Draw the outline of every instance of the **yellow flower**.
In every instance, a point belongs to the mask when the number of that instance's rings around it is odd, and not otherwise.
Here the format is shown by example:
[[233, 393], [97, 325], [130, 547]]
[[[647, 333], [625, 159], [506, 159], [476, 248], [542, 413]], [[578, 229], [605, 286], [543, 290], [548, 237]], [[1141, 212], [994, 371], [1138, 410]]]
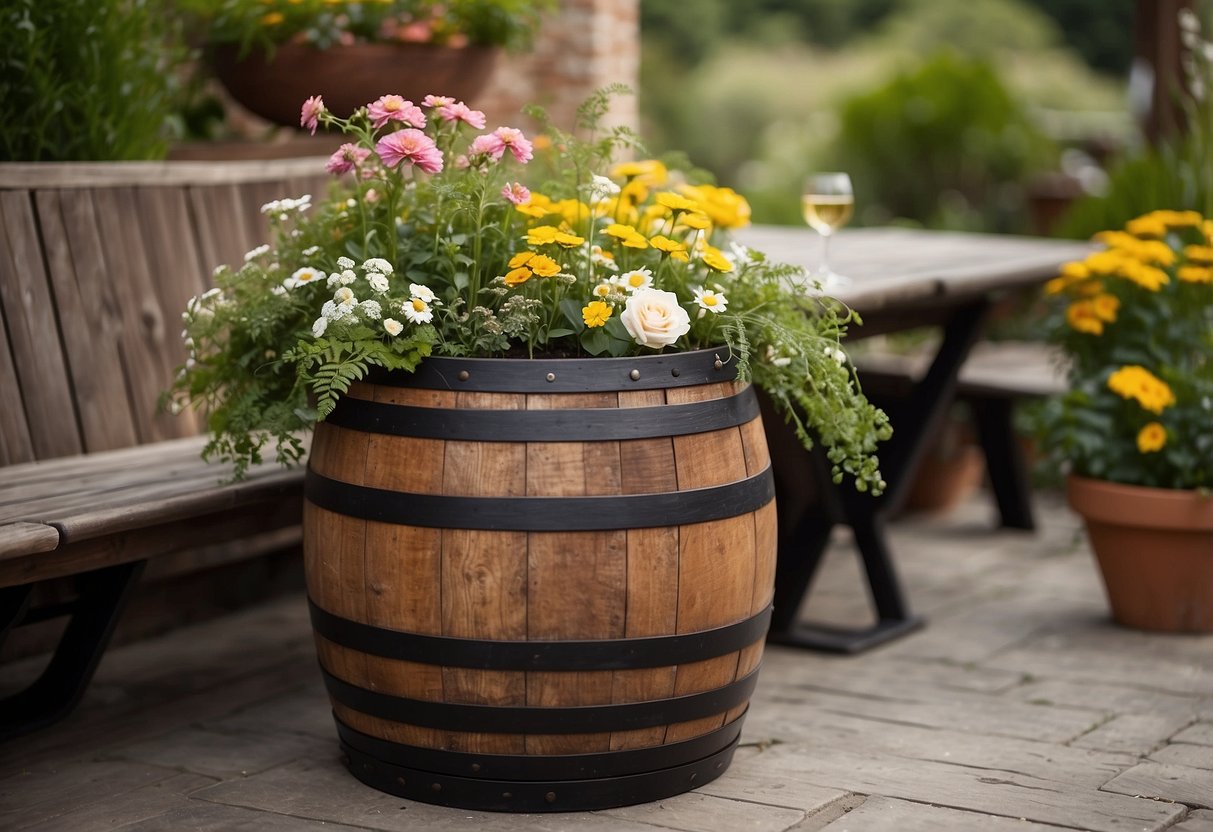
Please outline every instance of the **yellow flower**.
[[1183, 265], [1177, 271], [1177, 277], [1180, 281], [1192, 283], [1213, 283], [1213, 266], [1193, 265]]
[[1166, 443], [1167, 435], [1165, 427], [1158, 422], [1150, 422], [1139, 431], [1136, 441], [1139, 450], [1142, 454], [1160, 451]]
[[1185, 255], [1190, 262], [1206, 265], [1213, 265], [1213, 245], [1188, 245], [1183, 250]]
[[612, 308], [606, 303], [602, 301], [591, 301], [582, 310], [583, 319], [586, 326], [591, 328], [603, 326], [612, 314]]
[[611, 284], [608, 282], [603, 282], [595, 286], [591, 293], [596, 297], [601, 298], [606, 298], [611, 294], [612, 288]]
[[1160, 238], [1165, 236], [1167, 228], [1164, 218], [1158, 215], [1158, 211], [1133, 219], [1126, 223], [1125, 228], [1130, 234], [1139, 237]]
[[260, 22], [262, 25], [267, 27], [279, 25], [285, 20], [284, 15], [280, 12], [274, 11], [266, 14], [261, 17]]
[[689, 262], [689, 257], [686, 245], [680, 242], [671, 239], [663, 235], [657, 235], [649, 239], [649, 243], [655, 248], [670, 256], [673, 259], [683, 262]]
[[556, 261], [545, 255], [535, 255], [527, 264], [528, 268], [536, 275], [540, 277], [551, 277], [560, 273], [561, 267]]
[[531, 141], [534, 150], [539, 151], [547, 150], [551, 148], [553, 143], [549, 135], [543, 134], [538, 134], [533, 137]]
[[504, 276], [504, 281], [507, 286], [514, 287], [521, 285], [528, 281], [533, 276], [533, 272], [528, 268], [523, 267], [513, 269]]
[[715, 271], [725, 273], [733, 271], [734, 266], [718, 249], [710, 248], [704, 251], [702, 258], [703, 263]]
[[612, 178], [641, 182], [649, 186], [658, 186], [664, 184], [668, 177], [668, 171], [665, 165], [657, 160], [643, 160], [619, 163], [609, 171]]
[[562, 232], [554, 226], [546, 225], [544, 226], [537, 226], [531, 229], [527, 232], [526, 241], [529, 245], [537, 246], [555, 243], [557, 235]]
[[675, 192], [668, 191], [657, 194], [655, 198], [655, 202], [673, 211], [690, 212], [697, 211], [701, 208], [698, 203]]
[[555, 235], [554, 242], [565, 248], [571, 248], [576, 247], [585, 242], [584, 238], [564, 231], [560, 231]]
[[589, 206], [577, 199], [563, 199], [554, 204], [554, 209], [569, 225], [574, 226], [588, 219], [592, 213]]
[[619, 197], [620, 200], [627, 204], [635, 206], [641, 204], [647, 200], [649, 193], [649, 187], [645, 180], [641, 179], [633, 179], [622, 186]]
[[1088, 300], [1081, 300], [1073, 303], [1067, 308], [1066, 315], [1067, 321], [1072, 328], [1079, 332], [1096, 335], [1102, 334], [1104, 327], [1103, 322], [1096, 313], [1092, 302]]
[[1173, 392], [1167, 384], [1143, 367], [1135, 365], [1127, 365], [1112, 373], [1108, 380], [1107, 387], [1122, 398], [1135, 400], [1145, 409], [1156, 414], [1160, 413], [1167, 407], [1177, 403]]
[[1120, 305], [1120, 300], [1115, 296], [1107, 294], [1099, 294], [1090, 299], [1092, 310], [1096, 317], [1103, 322], [1110, 323], [1115, 322]]
[[525, 251], [517, 254], [508, 262], [508, 267], [511, 269], [516, 269], [525, 265], [533, 258], [536, 256], [534, 252]]
[[724, 188], [708, 185], [695, 186], [685, 185], [679, 189], [682, 193], [699, 204], [700, 210], [707, 214], [716, 227], [726, 229], [740, 228], [750, 224], [751, 208], [746, 199], [730, 188]]
[[1166, 272], [1154, 266], [1147, 265], [1135, 260], [1124, 260], [1117, 274], [1151, 292], [1157, 292], [1164, 285], [1169, 283], [1170, 279]]
[[530, 200], [525, 204], [515, 205], [515, 210], [528, 216], [535, 218], [541, 218], [551, 213], [556, 213], [552, 200], [543, 194], [532, 191]]
[[682, 216], [679, 221], [680, 225], [697, 230], [705, 230], [711, 228], [711, 221], [706, 214], [697, 211], [695, 212], [687, 213]]

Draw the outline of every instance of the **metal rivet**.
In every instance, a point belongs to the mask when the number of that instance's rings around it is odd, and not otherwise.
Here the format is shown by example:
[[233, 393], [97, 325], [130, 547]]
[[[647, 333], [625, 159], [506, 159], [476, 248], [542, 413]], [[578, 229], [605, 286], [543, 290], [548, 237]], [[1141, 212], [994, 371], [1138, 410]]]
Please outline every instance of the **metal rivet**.
[[638, 369], [634, 369], [630, 371], [629, 376], [632, 380], [638, 380], [641, 375], [640, 371]]
[[692, 772], [689, 778], [689, 782], [694, 782], [697, 778], [698, 775], [697, 772]]
[[443, 789], [441, 783], [436, 782], [431, 784], [431, 790], [435, 792], [439, 792]]
[[723, 768], [723, 762], [718, 762], [714, 765], [716, 769], [720, 769]]
[[505, 799], [511, 799], [513, 795], [512, 794], [512, 793], [507, 791], [502, 793], [502, 797]]
[[723, 363], [721, 359], [717, 356], [714, 362], [714, 369], [718, 370], [722, 369]]
[[545, 796], [545, 801], [548, 803], [554, 803], [556, 800], [556, 796], [555, 792], [548, 792]]
[[674, 377], [679, 377], [681, 373], [680, 369], [678, 368], [673, 368], [671, 371], [671, 375]]
[[466, 370], [461, 370], [458, 374], [458, 380], [462, 381], [466, 381], [470, 378], [470, 373]]
[[555, 373], [549, 372], [546, 376], [546, 381], [550, 382], [554, 382], [556, 378]]
[[481, 769], [481, 765], [478, 763], [473, 763], [471, 766], [471, 770], [474, 772], [479, 772]]

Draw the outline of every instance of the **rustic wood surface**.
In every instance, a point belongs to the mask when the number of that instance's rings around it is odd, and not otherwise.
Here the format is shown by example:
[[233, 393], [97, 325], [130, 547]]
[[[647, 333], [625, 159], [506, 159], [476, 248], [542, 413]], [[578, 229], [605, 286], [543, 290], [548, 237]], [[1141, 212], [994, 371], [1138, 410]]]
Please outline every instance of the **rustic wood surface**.
[[[0, 829], [85, 832], [104, 829], [411, 830], [522, 830], [615, 832], [768, 830], [772, 832], [931, 832], [1082, 830], [1213, 831], [1213, 636], [1177, 637], [1133, 632], [1111, 623], [1093, 560], [1059, 494], [1037, 495], [1038, 532], [991, 531], [993, 510], [979, 497], [947, 516], [907, 516], [890, 527], [907, 589], [929, 621], [925, 629], [861, 656], [841, 657], [769, 646], [736, 759], [724, 776], [692, 792], [654, 803], [597, 812], [547, 816], [480, 813], [418, 804], [366, 788], [343, 769], [302, 594], [108, 652], [78, 712], [51, 729], [11, 741], [0, 749]], [[849, 622], [869, 614], [848, 534], [837, 536], [804, 613], [817, 620]], [[0, 689], [39, 669], [31, 659], [0, 669]]]

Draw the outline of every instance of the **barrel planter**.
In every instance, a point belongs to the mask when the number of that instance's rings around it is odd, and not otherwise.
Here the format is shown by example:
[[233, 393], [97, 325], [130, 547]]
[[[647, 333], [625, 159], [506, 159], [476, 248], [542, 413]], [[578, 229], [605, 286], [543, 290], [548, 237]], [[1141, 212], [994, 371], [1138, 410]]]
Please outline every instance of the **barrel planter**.
[[771, 611], [776, 545], [774, 486], [754, 390], [738, 381], [727, 352], [713, 350], [625, 359], [427, 359], [417, 373], [383, 373], [356, 384], [314, 435], [306, 481], [304, 544], [308, 591], [321, 668], [350, 770], [362, 783], [405, 798], [464, 808], [522, 812], [586, 810], [651, 801], [688, 790], [718, 777], [729, 764], [756, 679]]

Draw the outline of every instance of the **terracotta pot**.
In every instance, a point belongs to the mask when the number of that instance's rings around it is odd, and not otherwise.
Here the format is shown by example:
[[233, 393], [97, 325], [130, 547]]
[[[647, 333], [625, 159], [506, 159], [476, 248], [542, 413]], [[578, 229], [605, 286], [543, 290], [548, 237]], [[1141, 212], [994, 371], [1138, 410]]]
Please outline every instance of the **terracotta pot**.
[[548, 360], [427, 358], [415, 373], [377, 373], [354, 385], [312, 438], [304, 514], [304, 559], [319, 657], [350, 771], [367, 785], [402, 797], [464, 808], [531, 812], [587, 810], [660, 799], [706, 783], [727, 769], [761, 660], [771, 606], [776, 546], [774, 484], [754, 389], [735, 380], [736, 366], [707, 351], [638, 357]]
[[1138, 487], [1072, 476], [1067, 481], [1067, 497], [1072, 508], [1084, 518], [1090, 542], [1101, 572], [1115, 621], [1138, 629], [1167, 632], [1213, 632], [1213, 499], [1191, 491]]
[[299, 127], [301, 105], [311, 95], [322, 95], [329, 110], [343, 117], [384, 94], [398, 94], [418, 104], [427, 94], [447, 95], [472, 104], [490, 80], [499, 48], [474, 46], [456, 48], [425, 44], [403, 43], [396, 44], [376, 43], [319, 49], [299, 44], [280, 45], [269, 60], [263, 52], [252, 52], [241, 59], [237, 46], [217, 46], [211, 59], [217, 76], [234, 99], [253, 113], [280, 125]]

